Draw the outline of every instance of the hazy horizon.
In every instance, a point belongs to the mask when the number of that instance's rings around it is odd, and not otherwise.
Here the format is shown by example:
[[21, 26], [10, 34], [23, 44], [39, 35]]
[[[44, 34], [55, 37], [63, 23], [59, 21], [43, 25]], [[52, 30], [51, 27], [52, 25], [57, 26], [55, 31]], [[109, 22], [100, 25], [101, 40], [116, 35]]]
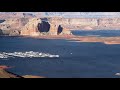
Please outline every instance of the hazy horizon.
[[[95, 17], [93, 18], [106, 17], [120, 17], [120, 12], [19, 12], [20, 13], [27, 13], [35, 15], [38, 15], [39, 17], [39, 15], [52, 17], [55, 16], [59, 16], [67, 18], [76, 17], [81, 17], [85, 18], [83, 17], [88, 18], [86, 17], [90, 18]], [[5, 14], [18, 13], [18, 12], [0, 12], [0, 14]]]

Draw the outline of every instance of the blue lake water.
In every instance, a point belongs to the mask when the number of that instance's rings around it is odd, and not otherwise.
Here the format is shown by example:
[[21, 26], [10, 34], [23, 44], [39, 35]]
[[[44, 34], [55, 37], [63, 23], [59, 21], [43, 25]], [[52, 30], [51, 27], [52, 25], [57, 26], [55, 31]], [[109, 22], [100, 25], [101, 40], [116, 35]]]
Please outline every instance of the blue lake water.
[[76, 31], [72, 31], [72, 33], [79, 36], [79, 35], [84, 36], [92, 36], [105, 37], [109, 37], [120, 36], [120, 30], [97, 30], [87, 31], [83, 30], [85, 31], [81, 30], [76, 30], [78, 31], [74, 30]]
[[0, 58], [0, 65], [7, 65], [15, 67], [7, 70], [17, 74], [22, 75], [37, 75], [44, 76], [50, 78], [119, 78], [120, 76], [116, 76], [115, 74], [120, 72], [120, 45], [106, 45], [102, 43], [90, 43], [74, 42], [70, 42], [67, 40], [60, 40], [36, 39], [19, 37], [5, 37], [1, 36], [0, 39], [0, 53], [5, 52], [9, 53], [14, 52], [21, 52], [32, 51], [36, 52], [49, 53], [53, 55], [59, 55], [59, 57], [57, 58], [42, 57], [32, 58], [25, 58], [17, 57], [11, 58], [13, 57], [5, 58]]

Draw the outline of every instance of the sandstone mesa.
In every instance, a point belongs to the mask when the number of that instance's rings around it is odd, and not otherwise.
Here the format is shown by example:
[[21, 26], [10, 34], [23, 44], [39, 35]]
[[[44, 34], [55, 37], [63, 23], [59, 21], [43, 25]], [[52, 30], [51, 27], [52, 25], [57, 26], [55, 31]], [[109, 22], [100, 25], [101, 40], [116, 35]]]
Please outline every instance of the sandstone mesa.
[[0, 35], [4, 35], [15, 36], [33, 36], [48, 35], [56, 35], [71, 34], [71, 32], [61, 24], [56, 22], [50, 22], [48, 19], [44, 18], [46, 19], [42, 18], [16, 18], [18, 19], [14, 18], [14, 19], [12, 18], [10, 19], [8, 19], [4, 21], [1, 23], [0, 24]]
[[[0, 21], [0, 35], [18, 36], [22, 35], [23, 36], [32, 36], [49, 35], [69, 35], [71, 34], [71, 30], [120, 30], [120, 18], [67, 18], [57, 17], [53, 17], [41, 18], [35, 17], [31, 15], [31, 17], [26, 17], [30, 15], [28, 14], [27, 16], [25, 13], [23, 17], [22, 14], [21, 14], [16, 17], [12, 18], [8, 18], [2, 19]], [[14, 16], [17, 14], [13, 15]]]

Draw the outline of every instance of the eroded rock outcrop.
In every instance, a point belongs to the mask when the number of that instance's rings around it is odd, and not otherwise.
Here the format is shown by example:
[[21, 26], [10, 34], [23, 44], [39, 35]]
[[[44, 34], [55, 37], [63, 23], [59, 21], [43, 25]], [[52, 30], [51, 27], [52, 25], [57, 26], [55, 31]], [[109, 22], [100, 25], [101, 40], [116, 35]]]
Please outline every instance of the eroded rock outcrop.
[[21, 31], [20, 35], [24, 35], [33, 36], [39, 36], [40, 34], [39, 30], [38, 29], [38, 24], [42, 22], [41, 21], [39, 18], [31, 18], [33, 19], [29, 19], [29, 21], [21, 30]]
[[[76, 28], [83, 29], [87, 29], [89, 30], [93, 28], [91, 27], [95, 27], [99, 25], [98, 24], [97, 19], [91, 18], [63, 18], [57, 17], [53, 17], [48, 19], [50, 23], [54, 24], [58, 24], [57, 23], [61, 25], [65, 28], [70, 29], [78, 29]], [[88, 28], [88, 27], [89, 27], [90, 28]]]
[[1, 34], [1, 35], [5, 35], [16, 36], [20, 35], [20, 31], [22, 27], [24, 27], [27, 22], [28, 22], [28, 18], [13, 18], [15, 19], [12, 18], [10, 19], [6, 19], [4, 22], [0, 23], [0, 28], [2, 33]]
[[4, 21], [3, 19], [0, 24], [1, 34], [10, 35], [26, 35], [31, 36], [48, 35], [64, 35], [69, 34], [67, 35], [71, 34], [70, 29], [88, 30], [94, 30], [101, 29], [103, 30], [120, 29], [120, 18], [101, 18], [97, 19], [96, 17], [96, 19], [92, 18], [66, 18], [56, 17], [53, 17], [49, 18], [13, 18], [15, 19], [11, 18]]
[[[63, 25], [57, 22], [57, 20], [53, 22], [49, 22], [47, 18], [28, 18], [30, 19], [26, 18], [10, 18], [12, 19], [8, 19], [1, 23], [0, 22], [0, 27], [1, 31], [0, 35], [4, 35], [15, 36], [21, 35], [25, 36], [25, 35], [29, 36], [33, 36], [46, 35], [57, 35], [66, 34], [70, 34], [70, 31], [66, 29]], [[62, 28], [60, 31], [60, 27]]]
[[70, 30], [70, 29], [73, 30], [73, 29], [76, 30], [74, 29], [83, 30], [120, 30], [120, 18], [65, 18], [55, 17], [51, 17], [53, 18], [49, 18], [49, 22], [55, 24], [53, 23], [58, 23], [63, 26], [65, 27], [63, 28], [66, 28]]
[[3, 23], [0, 24], [0, 28], [3, 29], [9, 29], [7, 30], [12, 29], [22, 29], [20, 28], [26, 25], [24, 24], [27, 24], [29, 20], [28, 18], [13, 18], [15, 19], [11, 18], [10, 19], [6, 19]]
[[[21, 35], [35, 36], [44, 35], [57, 35], [66, 34], [70, 34], [72, 33], [57, 22], [49, 22], [47, 19], [33, 18], [31, 19], [30, 19], [28, 23], [21, 29]], [[60, 28], [61, 26], [61, 30]]]
[[66, 35], [70, 34], [68, 35], [72, 34], [70, 30], [68, 30], [70, 29], [65, 26], [68, 25], [69, 25], [69, 20], [68, 19], [64, 19], [57, 17], [53, 17], [55, 18], [48, 18], [48, 20], [50, 24], [51, 28], [50, 26], [50, 34], [53, 35], [64, 35], [62, 34]]
[[4, 20], [6, 21], [2, 20], [1, 19], [0, 28], [1, 29], [0, 34], [9, 35], [24, 35], [31, 36], [48, 35], [70, 35], [71, 33], [70, 29], [71, 30], [75, 29], [78, 30], [120, 30], [120, 18], [95, 18], [97, 19], [91, 18], [67, 18], [55, 17], [52, 17], [48, 18], [14, 18], [14, 19], [12, 18]]
[[11, 33], [10, 31], [9, 36], [19, 36], [20, 35], [20, 31], [18, 30], [11, 30]]
[[[0, 12], [0, 19], [9, 19], [13, 18], [11, 19], [18, 18], [34, 18], [36, 16], [32, 13], [26, 12]], [[38, 13], [39, 15], [40, 17], [40, 13]], [[36, 14], [36, 13], [35, 12], [35, 14]], [[38, 15], [37, 14], [37, 16], [38, 16]]]

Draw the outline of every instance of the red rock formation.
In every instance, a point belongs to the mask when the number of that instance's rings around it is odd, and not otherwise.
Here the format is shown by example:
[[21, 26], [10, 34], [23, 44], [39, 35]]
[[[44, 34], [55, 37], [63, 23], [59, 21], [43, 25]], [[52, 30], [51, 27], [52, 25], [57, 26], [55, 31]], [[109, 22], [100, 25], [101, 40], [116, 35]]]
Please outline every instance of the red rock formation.
[[4, 12], [0, 13], [0, 19], [4, 19], [17, 18], [25, 18], [23, 17], [27, 18], [31, 18], [35, 17], [32, 13], [22, 12]]
[[28, 22], [28, 18], [13, 18], [15, 19], [11, 18], [4, 21], [4, 22], [0, 24], [0, 28], [3, 30], [17, 29], [19, 29], [24, 26], [26, 26], [24, 25]]
[[104, 27], [109, 27], [120, 28], [120, 18], [101, 18], [103, 19], [99, 19], [99, 26]]
[[[79, 29], [88, 30], [95, 29], [93, 30], [100, 29], [120, 29], [120, 18], [97, 18], [99, 19], [95, 18], [70, 18], [56, 17], [52, 17], [48, 19], [49, 22], [52, 26], [53, 24], [53, 27], [50, 28], [54, 28], [54, 26], [55, 25], [59, 26], [60, 25], [64, 26], [64, 28], [71, 29]], [[24, 12], [4, 12], [0, 13], [0, 18], [1, 20], [6, 19], [7, 21], [4, 27], [19, 27], [19, 25], [21, 22], [20, 23], [21, 19], [19, 22], [18, 18], [24, 18], [22, 17], [30, 18], [37, 17], [41, 18], [44, 17], [43, 13], [41, 12], [30, 13]], [[11, 24], [10, 24], [11, 22], [15, 22]], [[13, 19], [15, 20], [13, 21], [12, 21]], [[8, 22], [9, 24], [9, 25], [7, 24]], [[54, 30], [51, 32], [52, 33]], [[0, 27], [2, 27], [1, 25]], [[16, 21], [15, 19], [16, 18]]]
[[48, 20], [50, 24], [51, 28], [50, 26], [50, 33], [53, 35], [58, 35], [57, 31], [58, 32], [59, 25], [60, 26], [62, 27], [62, 31], [61, 31], [60, 35], [67, 34], [71, 34], [71, 32], [69, 31], [70, 30], [65, 27], [66, 25], [70, 25], [69, 20], [70, 19], [64, 19], [59, 17], [55, 17], [53, 18], [49, 18]]
[[64, 26], [65, 28], [69, 29], [73, 29], [88, 30], [94, 30], [98, 29], [107, 30], [119, 29], [120, 31], [120, 18], [95, 18], [97, 19], [93, 18], [63, 18], [57, 17], [53, 17], [48, 19], [50, 23], [55, 24], [57, 23]]
[[23, 13], [21, 12], [2, 12], [4, 13], [0, 13], [0, 19], [4, 19], [15, 18], [22, 18], [23, 17]]
[[[44, 35], [46, 33], [46, 35], [58, 35], [58, 28], [60, 24], [56, 22], [58, 21], [56, 19], [54, 22], [42, 23], [45, 22], [38, 18], [33, 18], [31, 19], [30, 19], [28, 23], [21, 29], [21, 35], [35, 36]], [[64, 34], [71, 34], [70, 31], [63, 27], [62, 31], [61, 29], [61, 34], [59, 35]], [[47, 23], [48, 24], [50, 25], [49, 31], [48, 29], [48, 31], [47, 33], [45, 29], [44, 31], [45, 28], [46, 26], [47, 28]], [[37, 27], [40, 25], [42, 25], [42, 26], [42, 27], [42, 28]], [[41, 30], [38, 29], [43, 29], [44, 30]], [[44, 25], [42, 24], [46, 24], [46, 25]], [[45, 26], [45, 27], [43, 27], [43, 26]]]
[[15, 35], [15, 36], [20, 34], [20, 32], [21, 28], [25, 26], [26, 23], [27, 25], [28, 19], [29, 18], [9, 18], [11, 19], [6, 19], [4, 22], [0, 23], [0, 29], [1, 29], [3, 33], [1, 34], [6, 35], [11, 35], [9, 36], [13, 35], [11, 36]]
[[[103, 28], [101, 29], [109, 28], [107, 29], [111, 28], [109, 29], [113, 28], [111, 27], [116, 28], [116, 26], [119, 30], [120, 26], [120, 19], [113, 18], [113, 19], [104, 18], [102, 19], [77, 19], [73, 18], [71, 19], [67, 19], [55, 17], [53, 18], [49, 18], [48, 21], [50, 25], [50, 29], [48, 33], [48, 34], [52, 35], [56, 35], [71, 34], [69, 30], [71, 26], [74, 29], [79, 28], [77, 29], [89, 30], [100, 29]], [[21, 35], [26, 35], [39, 36], [40, 34], [39, 30], [38, 29], [38, 24], [42, 22], [41, 19], [37, 18], [33, 18], [28, 20], [27, 18], [18, 18], [20, 19], [16, 18], [10, 18], [12, 19], [7, 19], [7, 20], [0, 24], [0, 29], [4, 30], [8, 30], [3, 32], [8, 33], [11, 35], [19, 35], [19, 31], [21, 30]], [[62, 27], [62, 31], [58, 33], [58, 28], [60, 24]]]
[[[19, 35], [19, 32], [21, 33], [20, 35], [28, 35], [32, 36], [47, 35], [61, 35], [65, 34], [63, 35], [69, 34], [67, 35], [71, 34], [70, 29], [85, 30], [95, 30], [100, 29], [104, 30], [105, 28], [106, 30], [119, 29], [120, 31], [120, 18], [103, 18], [99, 19], [83, 18], [68, 18], [70, 19], [66, 18], [56, 17], [53, 17], [45, 19], [35, 18], [14, 18], [14, 19], [12, 18], [8, 19], [5, 21], [1, 23], [0, 24], [0, 28], [1, 30], [5, 30], [6, 31], [0, 33], [4, 33], [4, 32], [11, 35]], [[49, 26], [50, 24], [50, 30], [49, 28], [48, 33], [45, 29], [44, 31], [45, 27], [46, 26], [47, 28], [47, 24], [45, 25], [42, 24], [46, 24], [41, 22], [44, 22], [42, 21], [48, 22]], [[43, 28], [39, 28], [39, 24], [43, 26], [41, 27]], [[60, 30], [59, 31], [59, 27], [60, 25], [62, 29]]]
[[[91, 28], [92, 29], [91, 27], [95, 27], [99, 25], [98, 24], [97, 19], [85, 18], [68, 18], [70, 19], [66, 18], [54, 17], [52, 18], [50, 18], [48, 19], [50, 23], [57, 25], [58, 24], [64, 26], [64, 28], [68, 28], [68, 29], [72, 28], [76, 29], [74, 28], [81, 28], [82, 26], [82, 29], [88, 29], [89, 30]], [[89, 26], [90, 28], [86, 28], [87, 27]]]
[[57, 35], [58, 25], [54, 24], [50, 24], [50, 35]]
[[29, 19], [29, 21], [21, 30], [21, 35], [35, 36], [39, 36], [40, 34], [39, 30], [38, 29], [38, 24], [42, 22], [41, 21], [39, 18], [31, 18], [33, 19]]

